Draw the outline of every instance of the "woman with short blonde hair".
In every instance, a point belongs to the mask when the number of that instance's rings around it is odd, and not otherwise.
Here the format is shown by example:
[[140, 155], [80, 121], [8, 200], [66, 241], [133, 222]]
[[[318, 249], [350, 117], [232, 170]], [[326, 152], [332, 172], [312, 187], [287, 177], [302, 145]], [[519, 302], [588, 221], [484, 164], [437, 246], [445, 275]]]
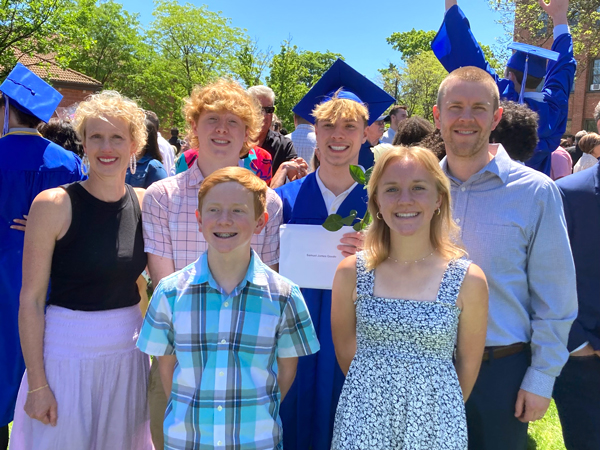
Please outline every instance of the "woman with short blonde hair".
[[146, 399], [149, 359], [134, 346], [143, 320], [139, 307], [140, 297], [136, 282], [147, 263], [142, 234], [140, 205], [144, 190], [137, 190], [125, 184], [127, 167], [135, 171], [136, 153], [146, 142], [145, 113], [134, 102], [113, 91], [105, 91], [91, 96], [80, 104], [75, 114], [75, 126], [84, 148], [88, 180], [41, 192], [33, 201], [25, 233], [23, 283], [20, 299], [19, 324], [22, 349], [27, 369], [19, 391], [10, 445], [11, 450], [80, 449], [117, 449], [150, 450], [149, 412]]

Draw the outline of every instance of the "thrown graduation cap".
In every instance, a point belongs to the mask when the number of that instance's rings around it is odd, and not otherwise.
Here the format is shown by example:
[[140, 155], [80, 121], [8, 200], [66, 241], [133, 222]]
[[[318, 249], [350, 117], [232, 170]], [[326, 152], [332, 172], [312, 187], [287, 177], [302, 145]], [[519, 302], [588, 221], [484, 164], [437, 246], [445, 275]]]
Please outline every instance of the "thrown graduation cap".
[[519, 98], [519, 103], [523, 103], [523, 98], [525, 90], [527, 75], [530, 74], [535, 77], [542, 78], [546, 75], [546, 66], [548, 58], [556, 62], [561, 55], [557, 52], [527, 44], [514, 42], [508, 45], [508, 48], [515, 51], [507, 63], [507, 67], [523, 72], [523, 79], [521, 85], [521, 90]]
[[331, 100], [333, 96], [340, 88], [344, 89], [338, 93], [338, 98], [344, 98], [366, 104], [369, 114], [369, 125], [376, 121], [379, 116], [395, 101], [393, 97], [340, 59], [337, 59], [333, 65], [327, 70], [319, 80], [293, 109], [294, 113], [314, 124], [315, 120], [311, 113], [318, 104]]
[[0, 91], [4, 94], [5, 102], [5, 114], [4, 135], [8, 130], [8, 118], [9, 104], [26, 113], [34, 116], [45, 122], [48, 122], [63, 97], [60, 93], [28, 69], [22, 63], [18, 63], [0, 86]]

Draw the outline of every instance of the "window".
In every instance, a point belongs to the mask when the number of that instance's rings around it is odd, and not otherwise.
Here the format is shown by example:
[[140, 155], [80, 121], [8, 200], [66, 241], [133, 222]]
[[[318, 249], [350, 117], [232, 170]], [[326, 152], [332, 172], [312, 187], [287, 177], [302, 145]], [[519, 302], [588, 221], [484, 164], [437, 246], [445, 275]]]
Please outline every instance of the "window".
[[592, 61], [590, 71], [591, 69], [590, 78], [590, 84], [600, 84], [600, 59], [596, 59]]
[[584, 124], [584, 130], [590, 132], [598, 132], [596, 125], [596, 123], [594, 119], [585, 119]]

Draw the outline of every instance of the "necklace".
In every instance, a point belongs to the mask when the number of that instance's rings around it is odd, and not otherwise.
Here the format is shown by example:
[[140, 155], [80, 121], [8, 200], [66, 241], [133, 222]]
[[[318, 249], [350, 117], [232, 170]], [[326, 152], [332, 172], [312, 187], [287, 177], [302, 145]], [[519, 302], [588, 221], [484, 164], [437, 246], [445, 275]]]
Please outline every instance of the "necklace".
[[420, 259], [419, 259], [412, 261], [399, 261], [393, 258], [389, 257], [387, 258], [390, 260], [395, 261], [393, 262], [398, 263], [400, 262], [404, 264], [415, 263], [421, 262], [430, 257], [434, 254], [437, 249], [434, 249], [430, 254]]

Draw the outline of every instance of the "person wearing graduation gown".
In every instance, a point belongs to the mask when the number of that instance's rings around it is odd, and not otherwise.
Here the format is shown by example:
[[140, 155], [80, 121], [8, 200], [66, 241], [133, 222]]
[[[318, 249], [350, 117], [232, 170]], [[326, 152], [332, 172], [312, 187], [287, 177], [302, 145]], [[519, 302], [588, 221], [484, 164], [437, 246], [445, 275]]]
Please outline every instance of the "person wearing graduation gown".
[[[566, 129], [569, 97], [573, 83], [576, 67], [576, 62], [573, 56], [573, 44], [567, 21], [568, 0], [553, 0], [549, 3], [540, 2], [540, 7], [551, 17], [554, 24], [554, 39], [552, 50], [560, 54], [557, 61], [549, 60], [546, 67], [546, 59], [530, 54], [527, 66], [528, 77], [524, 74], [526, 55], [523, 51], [516, 51], [507, 62], [506, 78], [500, 77], [485, 59], [485, 55], [471, 31], [469, 22], [455, 0], [445, 0], [446, 12], [443, 23], [431, 45], [432, 50], [449, 73], [462, 66], [475, 66], [487, 71], [495, 80], [503, 100], [524, 102], [539, 115], [538, 129], [539, 143], [532, 158], [525, 164], [550, 176], [551, 167], [551, 154], [560, 144], [560, 140]], [[544, 76], [546, 77], [541, 92], [536, 92], [536, 88]], [[521, 83], [525, 83], [525, 91], [521, 97]]]
[[[357, 210], [357, 219], [364, 216], [368, 200], [366, 190], [352, 179], [349, 170], [351, 164], [357, 165], [361, 146], [366, 140], [366, 127], [369, 123], [369, 117], [377, 118], [394, 101], [391, 97], [342, 61], [338, 60], [294, 108], [294, 112], [314, 124], [320, 160], [320, 168], [305, 177], [275, 189], [283, 201], [283, 223], [321, 226], [329, 215], [335, 213], [347, 218], [352, 210]], [[284, 450], [330, 450], [337, 403], [344, 380], [344, 376], [337, 362], [331, 334], [331, 290], [311, 289], [301, 289], [322, 347], [318, 355], [312, 355], [299, 360], [295, 380], [280, 408], [283, 430]], [[355, 233], [347, 233], [338, 246], [344, 256], [354, 254], [363, 241]]]
[[39, 134], [36, 128], [41, 122], [48, 122], [62, 98], [60, 94], [19, 62], [0, 87], [3, 97], [0, 103], [0, 123], [4, 134], [0, 141], [0, 215], [2, 219], [0, 229], [0, 335], [0, 450], [6, 449], [8, 442], [8, 424], [12, 421], [18, 390], [25, 368], [20, 345], [17, 321], [21, 286], [24, 234], [22, 230], [23, 217], [27, 215], [33, 200], [41, 191], [83, 179], [79, 157], [46, 139]]

